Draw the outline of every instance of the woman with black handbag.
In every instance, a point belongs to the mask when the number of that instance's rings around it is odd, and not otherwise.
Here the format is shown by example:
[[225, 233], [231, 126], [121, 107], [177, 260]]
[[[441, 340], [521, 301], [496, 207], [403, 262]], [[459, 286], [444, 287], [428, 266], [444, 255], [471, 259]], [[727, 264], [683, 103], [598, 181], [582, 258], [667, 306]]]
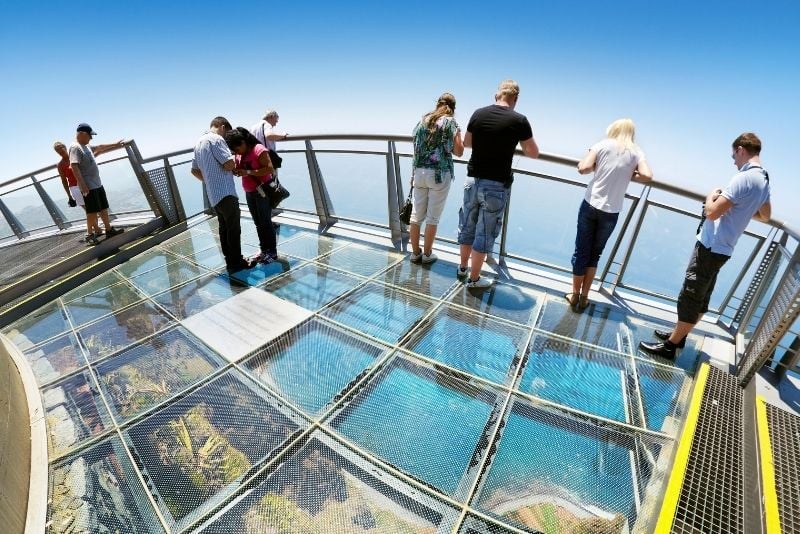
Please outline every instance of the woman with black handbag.
[[242, 177], [242, 183], [250, 213], [256, 226], [261, 253], [255, 258], [259, 263], [268, 264], [277, 259], [277, 246], [275, 230], [272, 220], [272, 206], [261, 185], [266, 184], [273, 180], [274, 169], [271, 162], [268, 151], [246, 128], [237, 127], [226, 134], [226, 142], [235, 156], [236, 166], [233, 173]]
[[[412, 184], [413, 204], [409, 228], [409, 238], [412, 249], [411, 262], [431, 263], [438, 259], [432, 250], [440, 217], [444, 207], [454, 173], [452, 155], [460, 157], [464, 150], [460, 129], [454, 118], [456, 102], [455, 97], [449, 93], [443, 93], [437, 101], [435, 109], [423, 116], [415, 128], [413, 134], [414, 147]], [[424, 250], [419, 247], [421, 222], [426, 222], [424, 237]]]

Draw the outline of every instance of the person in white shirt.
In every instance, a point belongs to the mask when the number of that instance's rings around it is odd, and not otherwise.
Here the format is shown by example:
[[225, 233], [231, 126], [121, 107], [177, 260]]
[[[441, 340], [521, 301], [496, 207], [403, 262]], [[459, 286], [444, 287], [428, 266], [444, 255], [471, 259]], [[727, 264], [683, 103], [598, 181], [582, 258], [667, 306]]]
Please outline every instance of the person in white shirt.
[[[289, 134], [285, 132], [280, 132], [275, 129], [279, 119], [277, 111], [273, 109], [268, 109], [265, 113], [262, 120], [253, 126], [250, 130], [259, 142], [269, 150], [276, 151], [276, 140], [284, 140], [288, 138]], [[274, 177], [278, 176], [278, 170], [276, 167]]]
[[587, 185], [585, 196], [579, 209], [574, 253], [572, 257], [573, 291], [564, 295], [572, 310], [577, 313], [583, 312], [589, 305], [588, 296], [602, 252], [616, 225], [627, 187], [631, 180], [642, 183], [652, 180], [652, 173], [640, 148], [634, 143], [635, 125], [631, 119], [625, 118], [614, 121], [606, 130], [607, 138], [595, 144], [578, 164], [579, 174], [595, 173]]

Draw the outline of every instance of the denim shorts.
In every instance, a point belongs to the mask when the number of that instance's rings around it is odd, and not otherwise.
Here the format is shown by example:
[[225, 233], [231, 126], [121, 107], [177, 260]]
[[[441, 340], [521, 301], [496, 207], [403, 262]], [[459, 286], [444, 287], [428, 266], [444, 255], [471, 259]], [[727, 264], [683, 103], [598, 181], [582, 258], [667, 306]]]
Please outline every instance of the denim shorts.
[[492, 252], [495, 240], [501, 231], [505, 209], [508, 199], [509, 191], [503, 183], [492, 180], [468, 177], [465, 182], [463, 204], [459, 212], [459, 225], [458, 244], [463, 245], [470, 245], [476, 252], [485, 253]]
[[572, 259], [573, 274], [577, 276], [583, 276], [588, 268], [596, 268], [603, 250], [617, 223], [619, 213], [608, 213], [593, 207], [584, 199], [579, 209], [574, 253]]

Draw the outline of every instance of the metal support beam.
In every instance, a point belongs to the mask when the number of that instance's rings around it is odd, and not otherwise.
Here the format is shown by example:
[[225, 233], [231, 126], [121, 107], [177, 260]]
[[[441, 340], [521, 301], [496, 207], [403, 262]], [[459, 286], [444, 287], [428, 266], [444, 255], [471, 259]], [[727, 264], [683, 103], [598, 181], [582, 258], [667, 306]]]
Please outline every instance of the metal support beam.
[[[610, 294], [614, 294], [618, 286], [622, 283], [623, 277], [636, 243], [643, 221], [645, 218], [648, 206], [648, 199], [651, 188], [646, 185], [640, 198], [642, 206], [639, 216], [635, 221], [634, 230], [620, 266], [620, 270], [611, 285]], [[623, 228], [621, 232], [628, 229]]]
[[319, 230], [322, 231], [333, 226], [338, 220], [333, 214], [333, 206], [328, 192], [313, 148], [310, 140], [305, 140], [305, 151], [316, 211], [319, 218]]
[[21, 239], [28, 236], [29, 234], [21, 223], [5, 204], [1, 196], [0, 198], [0, 211], [4, 217], [17, 238]]
[[391, 239], [394, 246], [398, 251], [402, 250], [403, 244], [403, 236], [404, 226], [400, 220], [399, 215], [399, 208], [402, 201], [402, 183], [399, 183], [399, 171], [396, 166], [398, 161], [394, 140], [388, 142], [388, 148], [386, 156], [388, 216]]
[[170, 192], [175, 205], [179, 221], [185, 221], [187, 217], [186, 216], [185, 209], [172, 167], [169, 162], [168, 158], [164, 158], [164, 167], [168, 181]]
[[63, 230], [69, 227], [71, 225], [66, 220], [63, 214], [35, 176], [31, 176], [34, 187], [36, 190], [54, 222], [59, 229]]
[[[631, 206], [620, 229], [617, 239], [609, 255], [599, 281], [601, 288], [605, 282], [614, 259], [617, 255], [618, 251], [621, 246], [623, 241], [627, 235], [627, 229], [639, 204], [642, 197], [633, 199]], [[644, 188], [642, 194], [644, 196]]]

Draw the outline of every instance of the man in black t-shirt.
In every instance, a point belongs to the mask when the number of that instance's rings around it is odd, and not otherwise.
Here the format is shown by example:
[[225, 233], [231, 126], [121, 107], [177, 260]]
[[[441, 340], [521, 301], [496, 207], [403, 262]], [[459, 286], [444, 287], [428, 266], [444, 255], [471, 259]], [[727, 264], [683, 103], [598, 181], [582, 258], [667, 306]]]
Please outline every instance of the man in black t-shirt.
[[459, 225], [460, 265], [458, 269], [459, 279], [467, 276], [467, 262], [470, 262], [470, 275], [467, 281], [467, 288], [486, 288], [492, 285], [493, 280], [479, 277], [487, 253], [491, 252], [502, 227], [504, 213], [513, 177], [511, 170], [513, 156], [518, 142], [526, 156], [536, 159], [540, 153], [533, 136], [530, 124], [525, 116], [514, 111], [519, 95], [519, 86], [514, 80], [506, 80], [501, 83], [495, 96], [495, 104], [476, 110], [470, 119], [464, 139], [464, 146], [473, 148], [468, 165], [468, 176], [464, 188], [464, 201], [459, 213]]

